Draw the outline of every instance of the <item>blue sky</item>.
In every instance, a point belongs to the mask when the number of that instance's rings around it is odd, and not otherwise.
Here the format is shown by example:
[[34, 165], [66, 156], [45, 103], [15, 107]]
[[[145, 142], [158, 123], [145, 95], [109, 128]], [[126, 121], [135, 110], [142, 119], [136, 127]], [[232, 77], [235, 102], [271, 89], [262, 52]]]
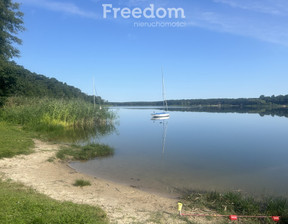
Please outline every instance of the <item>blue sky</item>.
[[[273, 95], [288, 94], [288, 0], [282, 0], [150, 0], [24, 0], [16, 0], [21, 3], [20, 9], [25, 13], [24, 19], [26, 30], [20, 34], [24, 44], [19, 47], [21, 51], [21, 58], [14, 60], [33, 72], [57, 79], [80, 89], [87, 94], [93, 94], [93, 77], [98, 95], [109, 101], [148, 101], [161, 100], [161, 66], [163, 67], [167, 99], [222, 98], [257, 97], [264, 95]], [[119, 12], [116, 19], [111, 13], [107, 15], [107, 19], [103, 18], [103, 4], [110, 4], [114, 8], [127, 8], [132, 10], [139, 7], [142, 11], [153, 3], [155, 11], [162, 7], [167, 13], [168, 8], [183, 9], [185, 17], [146, 18], [143, 13], [141, 18], [123, 18]], [[160, 27], [160, 22], [186, 24], [178, 27]], [[140, 22], [148, 24], [159, 22], [157, 26], [151, 27], [136, 27]]]

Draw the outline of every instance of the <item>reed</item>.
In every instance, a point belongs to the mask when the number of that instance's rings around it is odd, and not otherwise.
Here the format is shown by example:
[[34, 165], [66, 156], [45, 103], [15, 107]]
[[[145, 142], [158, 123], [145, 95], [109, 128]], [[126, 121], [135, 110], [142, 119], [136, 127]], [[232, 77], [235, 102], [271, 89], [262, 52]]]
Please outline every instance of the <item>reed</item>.
[[2, 110], [1, 115], [2, 119], [14, 124], [21, 125], [26, 129], [41, 132], [52, 133], [56, 131], [86, 130], [93, 129], [97, 126], [104, 126], [115, 118], [115, 115], [106, 108], [105, 107], [101, 109], [96, 105], [95, 107], [92, 103], [79, 99], [73, 99], [69, 100], [63, 99], [39, 98], [11, 97], [6, 102]]
[[[234, 214], [241, 215], [250, 215], [277, 216], [281, 216], [281, 219], [279, 223], [288, 223], [288, 199], [281, 197], [265, 197], [261, 199], [257, 199], [254, 197], [250, 196], [237, 192], [224, 192], [226, 193], [212, 192], [200, 193], [194, 192], [185, 197], [185, 202], [188, 207], [193, 208], [207, 208], [211, 210], [211, 211], [215, 211], [221, 214], [228, 215]], [[253, 219], [252, 218], [251, 223], [262, 223], [263, 220]], [[265, 223], [275, 223], [270, 219], [265, 219]]]

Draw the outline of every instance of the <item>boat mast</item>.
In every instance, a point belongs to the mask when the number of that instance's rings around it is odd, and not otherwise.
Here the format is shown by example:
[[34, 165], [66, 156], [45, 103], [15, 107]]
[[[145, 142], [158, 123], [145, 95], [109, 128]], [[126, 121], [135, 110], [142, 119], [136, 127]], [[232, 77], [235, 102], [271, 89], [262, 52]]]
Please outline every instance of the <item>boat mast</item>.
[[[98, 95], [95, 87], [95, 81], [93, 76], [93, 95], [94, 109], [96, 106], [96, 95]], [[101, 101], [101, 97], [99, 100], [99, 109], [102, 110]]]
[[168, 109], [167, 100], [166, 102], [165, 95], [165, 90], [164, 79], [163, 68], [161, 65], [162, 79], [162, 92], [163, 102], [163, 106], [165, 109], [166, 112]]
[[93, 96], [94, 108], [95, 110], [96, 102], [96, 94], [95, 85], [94, 76], [93, 78]]

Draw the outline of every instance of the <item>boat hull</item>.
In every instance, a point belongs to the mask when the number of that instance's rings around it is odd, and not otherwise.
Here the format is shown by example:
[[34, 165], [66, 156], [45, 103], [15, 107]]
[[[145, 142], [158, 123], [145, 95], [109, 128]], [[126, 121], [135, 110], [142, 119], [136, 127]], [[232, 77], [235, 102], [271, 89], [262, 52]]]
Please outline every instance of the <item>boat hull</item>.
[[171, 116], [167, 113], [163, 112], [164, 113], [154, 113], [152, 114], [152, 118], [168, 118]]

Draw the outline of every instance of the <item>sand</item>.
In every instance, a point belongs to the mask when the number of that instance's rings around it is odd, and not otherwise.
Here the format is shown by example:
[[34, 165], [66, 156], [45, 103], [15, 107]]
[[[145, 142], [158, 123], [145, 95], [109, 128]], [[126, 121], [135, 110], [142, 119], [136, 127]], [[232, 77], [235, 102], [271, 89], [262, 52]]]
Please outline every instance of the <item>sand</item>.
[[[132, 223], [186, 223], [178, 214], [177, 206], [178, 200], [176, 199], [166, 198], [162, 196], [142, 191], [138, 189], [79, 173], [69, 167], [67, 163], [56, 160], [49, 162], [48, 159], [54, 157], [60, 145], [43, 142], [35, 139], [35, 152], [29, 155], [22, 155], [7, 159], [0, 160], [0, 173], [2, 179], [10, 179], [17, 182], [20, 182], [29, 187], [54, 199], [62, 201], [69, 201], [80, 204], [86, 204], [99, 206], [106, 211], [111, 223], [123, 224]], [[76, 187], [72, 184], [78, 179], [90, 180], [92, 186], [80, 187]], [[193, 221], [208, 223], [200, 219], [193, 219]]]

